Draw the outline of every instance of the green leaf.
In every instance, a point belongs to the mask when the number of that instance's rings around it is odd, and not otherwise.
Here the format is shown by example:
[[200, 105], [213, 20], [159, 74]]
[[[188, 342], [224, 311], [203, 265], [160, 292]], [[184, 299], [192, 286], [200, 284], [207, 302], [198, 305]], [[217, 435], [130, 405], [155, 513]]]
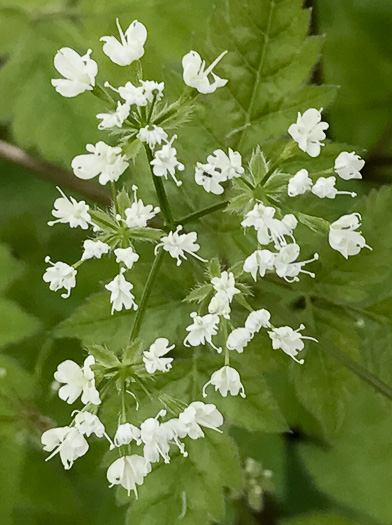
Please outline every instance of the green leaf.
[[97, 345], [88, 345], [86, 348], [89, 353], [94, 356], [98, 364], [102, 365], [106, 368], [118, 367], [121, 364], [114, 352], [109, 350], [106, 346], [95, 344]]
[[221, 267], [220, 262], [218, 258], [213, 258], [209, 261], [208, 266], [208, 273], [211, 279], [215, 277], [220, 277], [221, 273]]
[[249, 168], [254, 180], [255, 184], [258, 185], [264, 178], [267, 173], [269, 168], [269, 164], [264, 155], [259, 145], [257, 145], [255, 149], [252, 153], [251, 159], [249, 163]]
[[317, 513], [307, 514], [302, 515], [292, 518], [282, 520], [282, 525], [358, 525], [358, 521], [353, 521], [346, 517], [339, 514], [336, 514], [316, 512]]
[[213, 288], [211, 284], [203, 284], [196, 287], [185, 297], [184, 301], [189, 302], [195, 302], [200, 303], [205, 299], [213, 292]]
[[41, 322], [35, 317], [27, 313], [16, 303], [7, 299], [0, 297], [0, 316], [1, 320], [0, 331], [0, 348], [6, 345], [15, 343], [20, 341], [37, 333], [41, 326]]
[[20, 276], [23, 270], [23, 265], [12, 256], [8, 247], [4, 244], [0, 244], [0, 292], [8, 288], [11, 283]]
[[296, 212], [295, 214], [299, 221], [313, 231], [317, 233], [328, 234], [330, 225], [330, 223], [326, 220], [321, 217], [318, 217], [302, 213], [303, 212]]

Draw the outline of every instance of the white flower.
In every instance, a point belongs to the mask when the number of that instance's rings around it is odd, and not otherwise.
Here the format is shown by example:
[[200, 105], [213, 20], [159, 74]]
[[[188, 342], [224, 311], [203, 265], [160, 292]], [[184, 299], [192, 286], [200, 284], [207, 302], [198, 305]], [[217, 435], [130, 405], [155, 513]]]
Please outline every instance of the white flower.
[[148, 102], [143, 88], [142, 86], [135, 86], [132, 82], [128, 81], [125, 85], [120, 87], [117, 89], [113, 88], [108, 82], [105, 82], [105, 87], [109, 87], [115, 91], [119, 93], [119, 94], [125, 101], [129, 105], [134, 105], [142, 107], [146, 106]]
[[190, 404], [179, 416], [180, 422], [186, 426], [188, 436], [192, 439], [197, 439], [204, 436], [204, 433], [201, 427], [208, 428], [220, 432], [219, 427], [223, 425], [223, 417], [214, 404], [207, 404], [198, 401]]
[[198, 185], [203, 187], [207, 193], [211, 193], [216, 195], [220, 195], [225, 191], [221, 183], [226, 181], [227, 179], [222, 173], [216, 170], [212, 165], [208, 164], [203, 164], [198, 162], [195, 169], [195, 181]]
[[75, 425], [79, 432], [85, 436], [90, 437], [93, 433], [99, 438], [106, 437], [112, 446], [113, 444], [106, 432], [103, 424], [100, 420], [96, 415], [89, 412], [78, 411], [75, 417]]
[[172, 367], [173, 358], [163, 357], [175, 347], [174, 344], [169, 347], [169, 340], [165, 338], [157, 338], [153, 344], [149, 348], [149, 350], [143, 352], [143, 360], [146, 369], [149, 374], [154, 374], [158, 370], [162, 372], [168, 372]]
[[214, 151], [213, 154], [209, 155], [207, 159], [207, 163], [215, 168], [220, 170], [223, 177], [225, 177], [225, 180], [230, 180], [234, 178], [240, 177], [244, 172], [244, 168], [242, 166], [242, 158], [240, 153], [232, 150], [230, 147], [228, 150], [228, 156], [224, 151], [220, 149]]
[[161, 425], [167, 437], [169, 443], [173, 443], [179, 448], [180, 452], [185, 458], [189, 455], [185, 450], [184, 444], [179, 439], [186, 437], [188, 433], [188, 429], [186, 424], [182, 422], [179, 418], [173, 418], [161, 424]]
[[283, 278], [288, 282], [298, 282], [299, 280], [297, 276], [301, 273], [305, 273], [314, 278], [316, 274], [302, 269], [305, 264], [310, 263], [319, 259], [317, 252], [312, 259], [300, 262], [295, 262], [299, 255], [300, 251], [300, 247], [295, 243], [293, 243], [281, 248], [280, 252], [275, 257], [274, 265], [278, 276]]
[[87, 229], [91, 220], [89, 213], [89, 206], [83, 201], [76, 201], [72, 196], [69, 198], [65, 195], [59, 187], [56, 187], [62, 196], [62, 197], [56, 199], [54, 203], [54, 209], [52, 210], [52, 214], [57, 220], [48, 222], [48, 225], [51, 226], [57, 223], [68, 223], [72, 229], [79, 226], [83, 229]]
[[[219, 55], [211, 65], [206, 70], [205, 66], [206, 66], [205, 62], [198, 53], [194, 51], [191, 51], [182, 58], [183, 73], [183, 79], [185, 84], [196, 89], [199, 93], [206, 94], [215, 92], [218, 87], [223, 87], [229, 80], [218, 77], [213, 71], [214, 68], [227, 52], [225, 51]], [[213, 80], [211, 83], [208, 77], [211, 73]]]
[[366, 247], [366, 248], [371, 249], [366, 243], [366, 241], [361, 232], [356, 231], [361, 225], [361, 215], [358, 213], [352, 213], [341, 217], [330, 225], [329, 238], [329, 243], [332, 248], [340, 252], [346, 259], [350, 256], [358, 254], [362, 248]]
[[245, 227], [254, 227], [257, 232], [257, 237], [259, 244], [266, 245], [273, 241], [276, 250], [287, 244], [285, 237], [288, 236], [294, 241], [293, 232], [297, 225], [297, 220], [293, 214], [286, 214], [281, 220], [274, 218], [275, 210], [273, 207], [264, 206], [264, 204], [259, 202], [255, 204], [254, 208], [246, 214], [245, 218], [241, 224]]
[[169, 174], [170, 174], [177, 186], [181, 186], [182, 182], [177, 180], [175, 173], [176, 169], [180, 171], [184, 171], [184, 165], [178, 161], [177, 156], [177, 151], [172, 145], [173, 141], [177, 138], [175, 134], [170, 141], [166, 144], [159, 150], [155, 152], [154, 159], [150, 163], [152, 166], [153, 172], [155, 176], [162, 177], [162, 176], [167, 180]]
[[325, 198], [334, 199], [337, 195], [341, 195], [346, 194], [355, 197], [357, 193], [344, 191], [339, 191], [335, 188], [336, 180], [335, 176], [331, 176], [327, 178], [323, 177], [318, 178], [311, 190], [313, 194], [321, 198]]
[[85, 180], [94, 178], [99, 175], [99, 182], [103, 185], [110, 181], [116, 182], [121, 175], [126, 170], [129, 165], [120, 147], [113, 147], [109, 146], [100, 140], [96, 145], [88, 144], [85, 149], [90, 153], [76, 156], [72, 162], [72, 169], [77, 177]]
[[159, 83], [155, 81], [150, 81], [146, 80], [146, 81], [141, 80], [142, 88], [143, 86], [145, 96], [146, 98], [149, 102], [153, 102], [155, 96], [156, 101], [160, 101], [163, 97], [164, 86], [164, 82]]
[[262, 277], [264, 277], [267, 270], [273, 270], [274, 266], [275, 254], [268, 250], [257, 250], [249, 256], [247, 258], [244, 262], [243, 269], [245, 272], [250, 273], [255, 281], [256, 281], [258, 273]]
[[184, 341], [185, 346], [195, 346], [203, 345], [207, 342], [215, 349], [221, 353], [221, 349], [214, 346], [212, 342], [212, 336], [217, 335], [219, 320], [219, 315], [207, 314], [203, 316], [199, 316], [196, 312], [190, 313], [190, 315], [194, 322], [185, 329], [189, 332]]
[[268, 333], [272, 341], [272, 345], [273, 349], [281, 349], [295, 361], [300, 364], [304, 363], [304, 359], [298, 360], [296, 357], [300, 351], [304, 349], [304, 344], [303, 339], [308, 339], [317, 342], [317, 340], [311, 337], [304, 336], [298, 333], [306, 327], [301, 324], [299, 328], [295, 330], [288, 326], [285, 326], [277, 328], [273, 328]]
[[335, 160], [334, 169], [337, 174], [344, 180], [355, 179], [361, 179], [362, 177], [360, 170], [365, 166], [365, 161], [358, 155], [354, 152], [341, 152]]
[[144, 47], [147, 37], [147, 31], [144, 25], [136, 20], [131, 23], [124, 34], [121, 27], [118, 18], [116, 22], [121, 39], [121, 43], [114, 36], [103, 36], [100, 40], [104, 42], [103, 51], [110, 59], [114, 63], [121, 66], [126, 66], [139, 59], [144, 55]]
[[69, 48], [62, 48], [56, 54], [54, 60], [54, 65], [56, 69], [65, 79], [52, 79], [51, 83], [58, 93], [65, 97], [74, 97], [86, 91], [91, 91], [95, 85], [95, 78], [98, 72], [98, 67], [96, 62], [90, 58], [92, 50], [89, 50], [84, 56], [80, 56], [77, 52]]
[[242, 353], [244, 349], [251, 340], [253, 336], [252, 332], [246, 328], [241, 327], [233, 330], [229, 335], [226, 342], [226, 347], [230, 350], [235, 350], [239, 353]]
[[318, 110], [314, 108], [310, 108], [302, 114], [298, 112], [297, 122], [289, 127], [288, 132], [297, 143], [300, 149], [312, 157], [316, 157], [320, 154], [321, 148], [324, 144], [320, 142], [326, 138], [324, 131], [330, 126], [327, 122], [322, 122], [321, 117], [322, 108]]
[[231, 272], [223, 271], [220, 277], [215, 277], [211, 279], [211, 283], [213, 287], [217, 294], [226, 298], [231, 302], [235, 294], [240, 293], [240, 290], [235, 287], [235, 281], [234, 274]]
[[138, 305], [134, 302], [135, 296], [131, 292], [133, 285], [124, 278], [123, 274], [125, 270], [123, 268], [120, 272], [109, 284], [105, 285], [105, 288], [111, 292], [111, 296], [110, 301], [112, 304], [112, 308], [111, 312], [112, 314], [116, 311], [120, 311], [124, 308], [127, 310], [132, 308], [137, 311]]
[[159, 127], [155, 125], [148, 125], [140, 129], [137, 135], [137, 138], [144, 143], [147, 143], [150, 149], [154, 149], [157, 144], [161, 145], [162, 141], [167, 141], [168, 135], [163, 128]]
[[146, 228], [148, 221], [155, 217], [160, 211], [160, 207], [155, 207], [155, 208], [151, 205], [144, 205], [143, 201], [137, 198], [137, 186], [133, 185], [132, 189], [134, 192], [134, 201], [129, 208], [125, 209], [125, 215], [126, 217], [125, 222], [129, 228]]
[[87, 260], [93, 258], [99, 259], [105, 254], [109, 253], [110, 249], [109, 245], [99, 240], [95, 241], [87, 239], [83, 244], [84, 251], [81, 260]]
[[288, 194], [291, 198], [305, 193], [311, 189], [313, 183], [308, 174], [308, 170], [304, 169], [300, 169], [294, 176], [289, 179], [288, 186]]
[[123, 456], [114, 461], [107, 470], [107, 478], [112, 488], [115, 485], [120, 485], [127, 490], [129, 497], [131, 489], [134, 492], [137, 499], [137, 489], [136, 485], [142, 485], [145, 477], [151, 470], [151, 466], [145, 458], [139, 455], [129, 455], [127, 456]]
[[160, 243], [155, 246], [155, 255], [160, 246], [169, 253], [171, 257], [177, 259], [177, 266], [182, 265], [181, 257], [185, 260], [187, 260], [186, 253], [187, 253], [193, 256], [197, 259], [203, 262], [208, 262], [195, 253], [200, 249], [200, 245], [196, 243], [197, 239], [197, 233], [195, 232], [180, 234], [178, 232], [182, 230], [182, 226], [178, 226], [175, 232], [169, 232], [167, 236], [162, 237]]
[[133, 268], [134, 263], [138, 261], [139, 259], [139, 255], [134, 251], [132, 247], [127, 247], [129, 248], [118, 248], [114, 250], [114, 253], [116, 257], [116, 262], [119, 263], [124, 263], [125, 266], [129, 269]]
[[77, 270], [71, 266], [63, 262], [59, 261], [55, 263], [51, 263], [50, 257], [45, 257], [45, 263], [49, 263], [53, 266], [47, 268], [43, 276], [43, 280], [49, 284], [49, 288], [53, 291], [57, 291], [62, 288], [63, 288], [68, 292], [61, 294], [61, 297], [66, 298], [70, 297], [71, 289], [76, 286], [76, 280]]
[[70, 404], [74, 403], [80, 395], [83, 404], [91, 403], [98, 406], [101, 402], [99, 393], [95, 386], [95, 378], [94, 373], [90, 367], [95, 364], [94, 356], [90, 355], [85, 359], [83, 367], [71, 360], [67, 360], [59, 364], [54, 376], [55, 380], [63, 384], [59, 389], [58, 394], [60, 398]]
[[141, 444], [140, 429], [133, 425], [129, 423], [119, 424], [114, 439], [114, 443], [117, 448], [123, 445], [128, 445], [134, 440], [138, 445]]
[[215, 387], [215, 391], [219, 391], [222, 396], [226, 397], [228, 393], [234, 396], [238, 395], [240, 393], [241, 397], [245, 398], [246, 397], [244, 388], [241, 382], [240, 376], [238, 372], [233, 368], [229, 366], [225, 366], [220, 369], [214, 372], [211, 377], [209, 381], [204, 385], [203, 390], [203, 397], [207, 396], [206, 392], [206, 388], [211, 384]]
[[169, 437], [167, 429], [158, 421], [158, 417], [166, 415], [166, 411], [162, 409], [155, 418], [149, 418], [142, 423], [140, 427], [141, 433], [141, 439], [144, 444], [144, 456], [147, 461], [151, 463], [158, 462], [161, 456], [166, 464], [170, 462], [169, 452], [170, 448], [168, 441]]
[[48, 461], [58, 453], [65, 469], [69, 470], [76, 459], [82, 456], [87, 452], [89, 447], [88, 443], [82, 434], [81, 434], [77, 428], [65, 426], [67, 427], [59, 427], [50, 429], [44, 432], [41, 437], [41, 442], [45, 451], [52, 452], [46, 459]]
[[245, 323], [245, 328], [249, 330], [253, 334], [259, 332], [261, 328], [268, 328], [271, 326], [270, 321], [271, 313], [265, 309], [261, 309], [251, 312], [248, 316]]
[[230, 314], [231, 310], [230, 305], [228, 298], [222, 295], [216, 294], [211, 300], [208, 307], [209, 314], [216, 314], [214, 315], [222, 316], [227, 319], [230, 319]]
[[122, 104], [122, 103], [118, 101], [117, 106], [115, 111], [110, 111], [106, 113], [101, 113], [96, 115], [97, 118], [102, 120], [101, 121], [98, 126], [98, 129], [102, 130], [109, 129], [116, 127], [121, 128], [123, 123], [128, 117], [130, 113], [130, 105], [126, 103]]

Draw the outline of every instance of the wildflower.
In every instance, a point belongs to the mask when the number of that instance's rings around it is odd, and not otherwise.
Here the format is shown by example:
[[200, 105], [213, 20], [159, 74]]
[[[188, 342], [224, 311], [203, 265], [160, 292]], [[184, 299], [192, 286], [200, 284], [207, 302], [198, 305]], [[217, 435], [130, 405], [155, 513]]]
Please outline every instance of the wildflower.
[[[191, 51], [182, 58], [183, 73], [183, 79], [186, 85], [196, 89], [203, 94], [207, 94], [215, 92], [217, 88], [225, 86], [228, 81], [227, 79], [223, 79], [217, 76], [213, 71], [214, 68], [225, 55], [227, 51], [222, 52], [209, 67], [205, 69], [206, 63], [196, 51]], [[211, 73], [213, 80], [211, 83], [208, 77]]]
[[332, 248], [340, 252], [346, 259], [350, 256], [358, 254], [362, 248], [366, 247], [371, 250], [361, 232], [356, 231], [361, 225], [361, 215], [358, 213], [352, 213], [341, 217], [330, 225], [329, 238], [329, 243]]
[[314, 108], [310, 108], [302, 114], [298, 112], [297, 122], [289, 127], [288, 132], [297, 143], [300, 149], [312, 157], [316, 157], [320, 154], [321, 148], [324, 144], [320, 142], [326, 138], [324, 131], [330, 127], [328, 123], [321, 121], [321, 115], [322, 109], [318, 110]]
[[96, 62], [90, 58], [92, 50], [88, 50], [86, 54], [81, 56], [75, 51], [70, 48], [61, 48], [56, 54], [54, 60], [55, 69], [65, 78], [61, 79], [52, 79], [51, 83], [58, 93], [65, 97], [74, 97], [86, 91], [91, 91], [95, 85], [95, 78], [98, 72], [98, 67]]
[[163, 97], [164, 86], [164, 82], [159, 83], [155, 81], [150, 81], [146, 80], [146, 81], [141, 80], [141, 82], [144, 92], [145, 96], [148, 101], [149, 102], [153, 102], [154, 98], [154, 96], [156, 101], [160, 101]]
[[240, 376], [238, 372], [233, 368], [229, 366], [225, 366], [220, 369], [214, 372], [211, 377], [209, 381], [204, 385], [203, 390], [203, 397], [207, 396], [206, 392], [206, 388], [211, 384], [215, 387], [215, 391], [219, 391], [222, 396], [226, 397], [228, 393], [234, 396], [238, 395], [240, 393], [241, 397], [245, 398], [246, 397], [244, 388], [241, 382]]
[[286, 214], [281, 220], [274, 218], [275, 210], [273, 207], [265, 206], [262, 202], [258, 202], [251, 211], [247, 213], [241, 225], [245, 227], [253, 227], [257, 232], [257, 237], [259, 244], [266, 245], [273, 241], [276, 249], [287, 244], [285, 237], [288, 236], [294, 241], [293, 232], [297, 225], [297, 220], [293, 214]]
[[129, 423], [119, 424], [114, 439], [114, 443], [117, 448], [123, 445], [127, 445], [134, 441], [139, 445], [141, 442], [140, 434], [141, 435], [140, 429], [133, 425]]
[[170, 447], [168, 442], [169, 436], [167, 430], [158, 420], [159, 417], [165, 415], [166, 411], [162, 409], [155, 418], [148, 418], [140, 425], [141, 435], [141, 439], [144, 444], [144, 456], [148, 462], [153, 463], [158, 462], [161, 456], [166, 464], [170, 462], [169, 451]]
[[116, 182], [129, 165], [120, 147], [113, 147], [109, 146], [100, 140], [96, 145], [88, 144], [85, 149], [90, 153], [76, 156], [72, 162], [72, 168], [76, 177], [83, 179], [91, 179], [99, 175], [99, 182], [103, 185], [110, 181]]
[[188, 430], [187, 425], [178, 418], [173, 418], [161, 424], [169, 442], [174, 443], [178, 448], [183, 456], [187, 458], [188, 454], [185, 450], [185, 446], [180, 440], [188, 435]]
[[313, 194], [314, 194], [320, 198], [327, 198], [334, 199], [337, 195], [341, 195], [346, 194], [355, 197], [357, 193], [344, 191], [339, 191], [335, 188], [336, 180], [337, 179], [333, 176], [327, 178], [321, 177], [317, 179], [311, 190]]
[[300, 262], [295, 262], [299, 255], [300, 251], [300, 247], [295, 243], [282, 247], [280, 251], [275, 257], [274, 265], [277, 275], [283, 278], [288, 282], [295, 282], [299, 281], [298, 277], [299, 273], [304, 273], [309, 275], [314, 278], [316, 274], [302, 269], [305, 264], [318, 260], [319, 257], [317, 252], [312, 259]]
[[177, 138], [175, 134], [170, 141], [166, 144], [159, 150], [155, 152], [154, 159], [149, 163], [152, 165], [152, 169], [155, 176], [162, 177], [162, 176], [167, 180], [169, 174], [170, 174], [177, 186], [181, 186], [182, 182], [177, 180], [175, 173], [176, 169], [180, 171], [184, 171], [184, 165], [178, 161], [177, 156], [177, 151], [172, 145], [173, 141]]
[[256, 250], [254, 253], [247, 257], [247, 258], [244, 262], [243, 269], [245, 272], [250, 273], [255, 281], [256, 281], [258, 273], [263, 278], [268, 270], [273, 270], [274, 268], [275, 254], [268, 250]]
[[273, 328], [268, 333], [271, 339], [273, 349], [281, 349], [295, 361], [300, 364], [304, 363], [304, 359], [298, 360], [296, 357], [300, 351], [304, 349], [304, 339], [308, 339], [317, 342], [317, 340], [311, 337], [304, 336], [298, 333], [306, 327], [301, 324], [299, 328], [295, 330], [288, 326], [285, 326], [277, 328]]
[[73, 289], [76, 285], [76, 280], [77, 270], [71, 266], [63, 262], [59, 261], [55, 263], [51, 263], [50, 257], [46, 257], [45, 260], [46, 263], [50, 263], [52, 267], [47, 268], [43, 276], [43, 280], [48, 283], [50, 290], [57, 291], [62, 288], [63, 288], [68, 292], [61, 294], [61, 298], [68, 298], [70, 295], [72, 287]]
[[[265, 228], [265, 225], [269, 223], [273, 218], [276, 210], [273, 207], [267, 206], [260, 202], [257, 202], [253, 208], [245, 215], [245, 219], [240, 223], [244, 227], [253, 227], [256, 231], [260, 229]], [[269, 237], [268, 232], [266, 232], [266, 237], [268, 240], [265, 244], [268, 244], [269, 241]]]
[[68, 223], [72, 229], [79, 226], [83, 229], [87, 229], [91, 220], [89, 213], [89, 206], [83, 201], [76, 201], [72, 196], [69, 198], [65, 195], [59, 187], [56, 187], [62, 196], [62, 197], [56, 199], [54, 203], [54, 209], [52, 210], [52, 214], [57, 220], [48, 222], [49, 227], [57, 223]]
[[67, 427], [59, 427], [50, 429], [44, 432], [41, 437], [41, 442], [45, 451], [52, 452], [46, 459], [47, 462], [58, 453], [65, 469], [69, 470], [72, 466], [75, 460], [84, 455], [88, 451], [89, 445], [85, 438], [79, 431], [77, 428], [65, 426]]
[[129, 248], [118, 248], [114, 250], [114, 253], [116, 257], [116, 262], [118, 263], [122, 263], [129, 269], [133, 268], [134, 263], [138, 261], [139, 259], [139, 255], [134, 251], [132, 247], [127, 247]]
[[117, 27], [120, 35], [121, 43], [114, 36], [103, 36], [100, 40], [104, 42], [103, 51], [110, 59], [114, 63], [121, 66], [126, 66], [139, 59], [144, 55], [144, 47], [147, 37], [147, 31], [144, 25], [136, 20], [131, 23], [125, 32], [123, 32], [118, 19], [116, 19]]
[[309, 176], [307, 169], [300, 169], [294, 176], [289, 179], [288, 188], [288, 194], [291, 198], [305, 193], [311, 189], [313, 183]]
[[226, 297], [222, 295], [216, 294], [211, 300], [209, 304], [208, 309], [209, 313], [215, 315], [222, 316], [227, 319], [230, 319], [230, 314], [231, 310], [229, 301]]
[[253, 336], [252, 332], [246, 328], [241, 327], [233, 330], [229, 335], [226, 342], [226, 347], [230, 350], [235, 350], [239, 353], [242, 353], [244, 349], [251, 340]]
[[124, 278], [123, 274], [125, 270], [121, 269], [120, 273], [108, 284], [104, 287], [111, 292], [111, 296], [110, 301], [112, 304], [112, 308], [111, 312], [112, 314], [116, 311], [121, 311], [124, 307], [126, 310], [131, 309], [138, 310], [138, 305], [134, 302], [135, 296], [131, 292], [133, 285]]
[[95, 241], [87, 239], [83, 244], [84, 251], [81, 260], [87, 260], [93, 258], [101, 259], [102, 255], [109, 253], [110, 249], [109, 245], [99, 240]]
[[106, 81], [105, 86], [110, 88], [119, 93], [119, 94], [125, 101], [129, 106], [134, 105], [141, 107], [146, 106], [148, 102], [143, 88], [142, 86], [135, 86], [132, 82], [128, 81], [124, 86], [120, 86], [118, 89], [114, 88]]
[[149, 350], [143, 352], [143, 360], [146, 369], [149, 374], [153, 374], [158, 370], [162, 372], [168, 372], [172, 367], [173, 358], [163, 357], [175, 347], [174, 343], [170, 347], [168, 339], [164, 338], [159, 338], [150, 346]]
[[127, 490], [129, 497], [131, 489], [134, 492], [137, 499], [137, 489], [136, 485], [142, 485], [145, 477], [151, 470], [151, 465], [145, 458], [139, 455], [130, 455], [126, 456], [123, 456], [114, 461], [109, 467], [107, 471], [107, 478], [112, 488], [115, 485], [120, 485]]
[[95, 378], [94, 373], [91, 368], [95, 363], [95, 358], [90, 354], [84, 361], [83, 368], [71, 360], [67, 360], [59, 364], [54, 376], [55, 380], [63, 384], [59, 389], [58, 394], [60, 398], [70, 404], [74, 403], [77, 398], [81, 396], [81, 400], [83, 404], [91, 403], [98, 406], [101, 402], [99, 393], [95, 386]]
[[134, 201], [129, 208], [128, 207], [125, 211], [126, 220], [125, 218], [126, 225], [130, 228], [146, 228], [148, 221], [155, 217], [160, 211], [160, 207], [155, 207], [155, 208], [151, 205], [144, 205], [143, 201], [137, 198], [137, 186], [133, 185], [132, 188], [134, 192]]
[[220, 353], [221, 349], [214, 346], [212, 342], [212, 336], [217, 335], [219, 320], [219, 315], [207, 314], [203, 316], [199, 316], [196, 312], [190, 313], [190, 315], [194, 322], [185, 329], [189, 332], [184, 341], [185, 346], [195, 346], [203, 345], [207, 342]]
[[182, 230], [182, 226], [178, 226], [175, 232], [169, 232], [167, 236], [162, 237], [160, 243], [155, 246], [155, 254], [160, 247], [161, 247], [170, 254], [171, 257], [177, 259], [177, 266], [182, 265], [181, 257], [187, 261], [186, 252], [202, 262], [208, 262], [195, 253], [200, 249], [200, 245], [196, 243], [197, 239], [197, 233], [195, 232], [180, 234], [178, 232]]
[[223, 271], [220, 277], [215, 277], [211, 279], [211, 283], [213, 287], [217, 294], [226, 298], [231, 302], [235, 294], [240, 293], [240, 290], [235, 287], [235, 281], [234, 274], [231, 272]]
[[220, 432], [219, 427], [223, 425], [223, 417], [214, 404], [207, 404], [198, 401], [190, 404], [179, 416], [180, 422], [187, 426], [187, 435], [192, 439], [197, 439], [204, 436], [204, 433], [201, 427], [208, 428]]
[[118, 101], [117, 106], [115, 111], [110, 111], [106, 113], [100, 113], [96, 115], [97, 118], [102, 120], [101, 121], [97, 128], [101, 130], [110, 129], [116, 127], [121, 128], [123, 124], [128, 117], [130, 113], [130, 105], [126, 103], [122, 104], [122, 103]]
[[93, 433], [99, 438], [105, 437], [113, 447], [113, 444], [106, 432], [103, 424], [97, 416], [87, 411], [77, 411], [75, 418], [75, 426], [79, 431], [83, 435], [90, 437]]
[[253, 334], [258, 333], [261, 328], [268, 328], [271, 326], [270, 321], [271, 313], [265, 309], [259, 309], [261, 310], [252, 311], [248, 316], [245, 323], [245, 328]]
[[244, 172], [244, 168], [242, 166], [242, 158], [240, 153], [232, 150], [230, 147], [228, 150], [228, 155], [221, 149], [215, 150], [212, 155], [209, 155], [207, 159], [207, 163], [216, 169], [219, 169], [221, 173], [225, 178], [225, 180], [230, 180], [234, 178], [240, 177]]
[[357, 179], [361, 179], [362, 177], [360, 170], [365, 166], [365, 161], [358, 155], [354, 152], [341, 152], [335, 160], [334, 167], [335, 172], [344, 180]]
[[208, 164], [203, 164], [198, 162], [195, 169], [195, 181], [198, 185], [203, 187], [207, 193], [211, 193], [216, 195], [220, 195], [225, 191], [221, 183], [226, 181], [227, 179], [222, 173], [216, 170], [212, 165]]
[[147, 143], [150, 149], [154, 149], [157, 144], [161, 145], [162, 141], [167, 141], [168, 136], [164, 129], [155, 125], [148, 125], [140, 129], [136, 137], [142, 142]]

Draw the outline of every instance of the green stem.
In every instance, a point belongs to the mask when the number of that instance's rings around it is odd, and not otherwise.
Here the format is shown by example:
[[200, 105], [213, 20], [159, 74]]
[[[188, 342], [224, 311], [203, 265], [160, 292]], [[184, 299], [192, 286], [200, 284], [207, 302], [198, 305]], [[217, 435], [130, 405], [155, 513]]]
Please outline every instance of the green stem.
[[176, 225], [183, 225], [187, 223], [194, 222], [200, 218], [220, 210], [224, 209], [229, 204], [229, 200], [226, 200], [219, 203], [205, 208], [196, 212], [190, 214], [175, 222]]
[[262, 181], [262, 185], [266, 185], [265, 184], [273, 173], [281, 163], [285, 161], [289, 158], [290, 158], [297, 144], [294, 140], [290, 140], [286, 145], [281, 153], [275, 163], [272, 164], [272, 165], [264, 177]]
[[148, 300], [152, 290], [152, 286], [156, 278], [164, 257], [165, 252], [162, 248], [158, 253], [152, 265], [144, 288], [140, 304], [136, 315], [135, 320], [131, 334], [131, 341], [135, 340], [138, 336]]
[[156, 101], [157, 95], [156, 97], [156, 93], [153, 97], [147, 118], [147, 124], [149, 125], [151, 121], [151, 119], [153, 112]]
[[152, 177], [155, 188], [164, 220], [165, 224], [170, 227], [173, 227], [175, 224], [167, 196], [165, 191], [163, 182], [161, 177], [155, 176], [152, 170], [151, 162], [153, 159], [153, 155], [151, 150], [148, 145], [145, 144], [145, 148]]
[[115, 184], [112, 180], [110, 183], [111, 187], [112, 197], [114, 203], [116, 215], [120, 215], [120, 211], [117, 200], [117, 196], [116, 191]]

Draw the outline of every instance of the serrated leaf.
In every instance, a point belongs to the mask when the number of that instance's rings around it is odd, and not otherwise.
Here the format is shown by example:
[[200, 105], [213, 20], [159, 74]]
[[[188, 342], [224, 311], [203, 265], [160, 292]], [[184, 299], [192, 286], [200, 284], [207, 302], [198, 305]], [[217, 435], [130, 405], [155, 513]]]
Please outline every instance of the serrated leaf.
[[13, 344], [33, 335], [41, 328], [41, 323], [39, 319], [27, 313], [16, 303], [5, 298], [0, 298], [0, 317], [1, 321], [0, 330], [0, 348], [9, 344]]
[[185, 297], [184, 301], [189, 302], [195, 302], [200, 303], [205, 299], [212, 293], [213, 289], [212, 285], [210, 284], [205, 284], [199, 286], [195, 288]]
[[104, 346], [96, 344], [97, 345], [88, 345], [86, 348], [89, 353], [94, 356], [97, 363], [102, 365], [106, 368], [117, 367], [121, 364], [117, 357], [115, 353]]
[[259, 145], [257, 145], [255, 149], [252, 153], [251, 159], [249, 163], [249, 168], [254, 180], [255, 184], [258, 185], [263, 179], [267, 173], [269, 168], [269, 165]]
[[8, 247], [4, 244], [0, 244], [0, 293], [4, 290], [16, 279], [20, 276], [23, 270], [23, 265], [12, 256]]
[[221, 269], [220, 262], [218, 258], [213, 258], [209, 261], [208, 266], [208, 272], [211, 279], [215, 277], [220, 277], [221, 273]]
[[299, 221], [313, 231], [317, 233], [328, 234], [329, 232], [330, 223], [326, 220], [321, 217], [318, 217], [305, 214], [301, 212], [296, 212], [295, 214]]

